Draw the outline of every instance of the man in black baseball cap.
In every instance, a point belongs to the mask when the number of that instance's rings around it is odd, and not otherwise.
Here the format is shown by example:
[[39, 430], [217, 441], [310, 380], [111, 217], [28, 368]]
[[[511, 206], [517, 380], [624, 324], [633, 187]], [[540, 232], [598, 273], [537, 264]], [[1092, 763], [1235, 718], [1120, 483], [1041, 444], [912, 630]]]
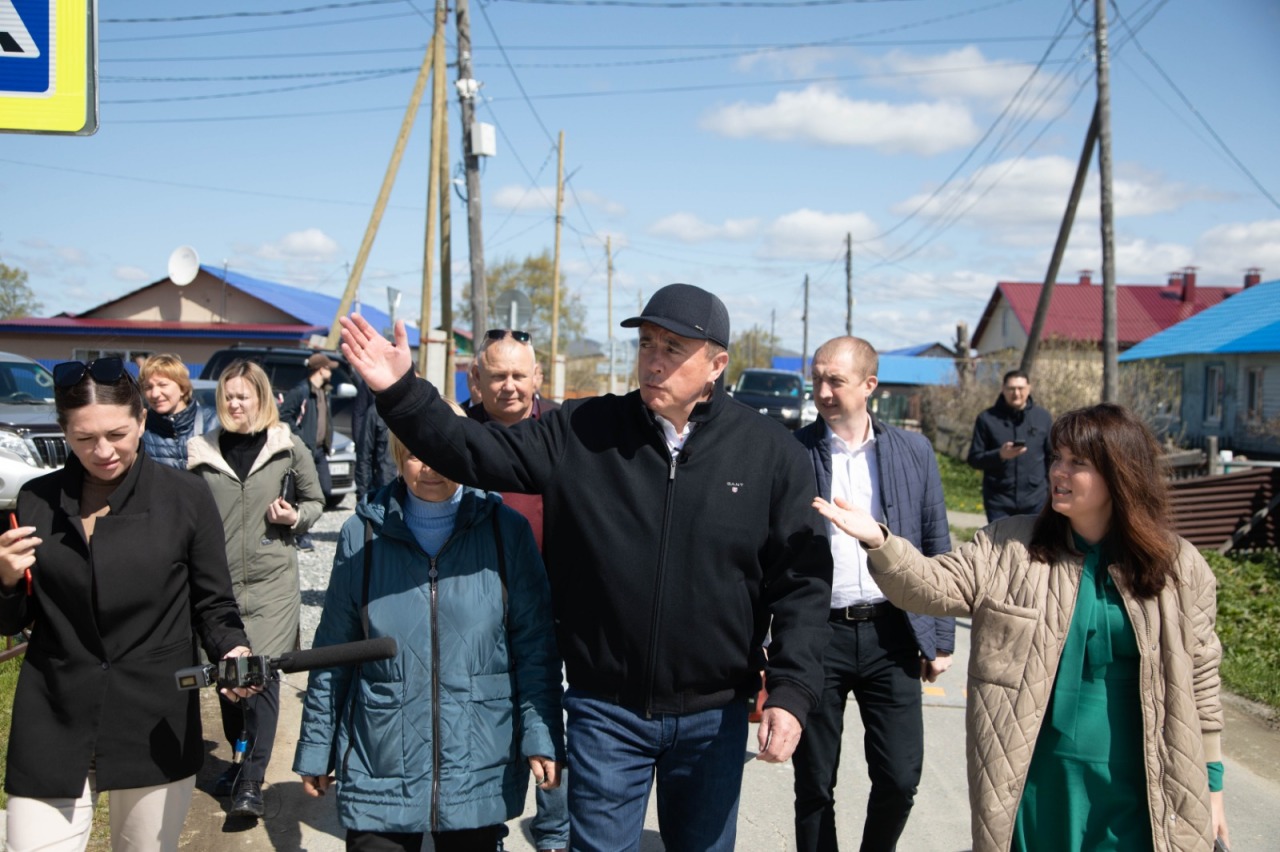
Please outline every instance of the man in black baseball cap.
[[[830, 636], [831, 557], [826, 535], [812, 519], [813, 469], [801, 445], [779, 424], [732, 399], [716, 384], [729, 362], [730, 319], [721, 299], [694, 285], [674, 284], [658, 289], [640, 315], [622, 323], [639, 329], [638, 391], [566, 401], [559, 409], [503, 427], [457, 417], [428, 382], [414, 377], [404, 326], [397, 324], [394, 346], [359, 316], [341, 318], [344, 353], [376, 393], [378, 410], [409, 451], [443, 476], [489, 490], [543, 494], [544, 554], [552, 595], [558, 648], [565, 662], [571, 847], [584, 850], [639, 848], [651, 786], [655, 784], [661, 833], [668, 849], [732, 852], [748, 730], [748, 703], [766, 670], [770, 693], [753, 743], [764, 762], [786, 762], [799, 741], [803, 723], [823, 690], [823, 651]], [[773, 638], [767, 662], [760, 647], [769, 629]]]

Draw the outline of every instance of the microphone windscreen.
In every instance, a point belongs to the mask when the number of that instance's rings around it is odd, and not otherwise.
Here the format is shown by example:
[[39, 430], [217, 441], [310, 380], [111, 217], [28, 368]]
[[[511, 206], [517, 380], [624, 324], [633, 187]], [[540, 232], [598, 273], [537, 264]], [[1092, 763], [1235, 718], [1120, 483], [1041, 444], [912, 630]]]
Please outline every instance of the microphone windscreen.
[[363, 663], [392, 658], [397, 654], [398, 646], [395, 637], [385, 636], [365, 640], [285, 653], [272, 661], [282, 673], [290, 673], [315, 669], [355, 665]]

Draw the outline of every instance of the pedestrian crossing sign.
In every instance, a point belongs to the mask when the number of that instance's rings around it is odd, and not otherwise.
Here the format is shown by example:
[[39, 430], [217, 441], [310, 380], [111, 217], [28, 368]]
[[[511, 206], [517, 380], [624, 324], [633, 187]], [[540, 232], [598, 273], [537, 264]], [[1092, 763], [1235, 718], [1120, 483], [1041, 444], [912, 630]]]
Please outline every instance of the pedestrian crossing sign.
[[98, 126], [96, 80], [96, 0], [0, 0], [0, 131], [86, 135], [94, 133]]

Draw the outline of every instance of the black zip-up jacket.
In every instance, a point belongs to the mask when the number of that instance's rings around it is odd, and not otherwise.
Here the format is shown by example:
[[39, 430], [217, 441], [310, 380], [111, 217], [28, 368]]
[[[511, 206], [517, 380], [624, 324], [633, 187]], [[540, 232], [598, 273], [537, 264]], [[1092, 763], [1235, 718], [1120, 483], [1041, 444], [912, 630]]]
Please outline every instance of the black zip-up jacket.
[[[1048, 471], [1052, 454], [1049, 440], [1053, 417], [1030, 398], [1022, 411], [1014, 410], [1000, 394], [993, 406], [978, 414], [967, 459], [969, 465], [983, 472], [982, 490], [984, 503], [989, 519], [992, 509], [1007, 515], [1036, 514], [1048, 499]], [[999, 450], [1008, 441], [1025, 441], [1028, 452], [1008, 461], [999, 458]]]
[[[759, 685], [758, 671], [767, 667], [769, 703], [790, 711], [802, 724], [822, 689], [822, 654], [829, 638], [831, 559], [828, 541], [811, 523], [814, 476], [803, 448], [778, 424], [729, 398], [721, 389], [692, 411], [693, 432], [674, 461], [659, 427], [637, 392], [578, 400], [506, 428], [456, 416], [429, 383], [407, 375], [377, 397], [378, 411], [415, 456], [453, 480], [491, 490], [543, 494], [544, 554], [550, 577], [557, 637], [570, 686], [646, 713], [687, 713], [714, 708], [751, 694]], [[761, 642], [771, 628], [768, 667], [761, 660]]]

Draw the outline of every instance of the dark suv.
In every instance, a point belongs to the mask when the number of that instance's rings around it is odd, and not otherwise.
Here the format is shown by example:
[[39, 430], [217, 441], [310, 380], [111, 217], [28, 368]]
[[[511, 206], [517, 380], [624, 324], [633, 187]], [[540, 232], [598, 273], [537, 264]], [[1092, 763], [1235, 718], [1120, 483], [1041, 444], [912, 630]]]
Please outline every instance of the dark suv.
[[328, 455], [333, 499], [330, 508], [336, 506], [345, 494], [355, 492], [355, 449], [352, 440], [352, 408], [357, 391], [353, 372], [340, 352], [329, 350], [316, 350], [299, 347], [236, 347], [215, 351], [205, 363], [200, 376], [200, 380], [215, 380], [230, 363], [239, 359], [251, 360], [259, 364], [267, 374], [278, 404], [289, 391], [307, 378], [306, 360], [319, 351], [338, 362], [331, 375], [330, 410], [335, 431], [333, 447]]
[[730, 392], [734, 398], [794, 430], [801, 426], [806, 400], [805, 382], [801, 373], [792, 371], [758, 368], [749, 368], [744, 370]]

